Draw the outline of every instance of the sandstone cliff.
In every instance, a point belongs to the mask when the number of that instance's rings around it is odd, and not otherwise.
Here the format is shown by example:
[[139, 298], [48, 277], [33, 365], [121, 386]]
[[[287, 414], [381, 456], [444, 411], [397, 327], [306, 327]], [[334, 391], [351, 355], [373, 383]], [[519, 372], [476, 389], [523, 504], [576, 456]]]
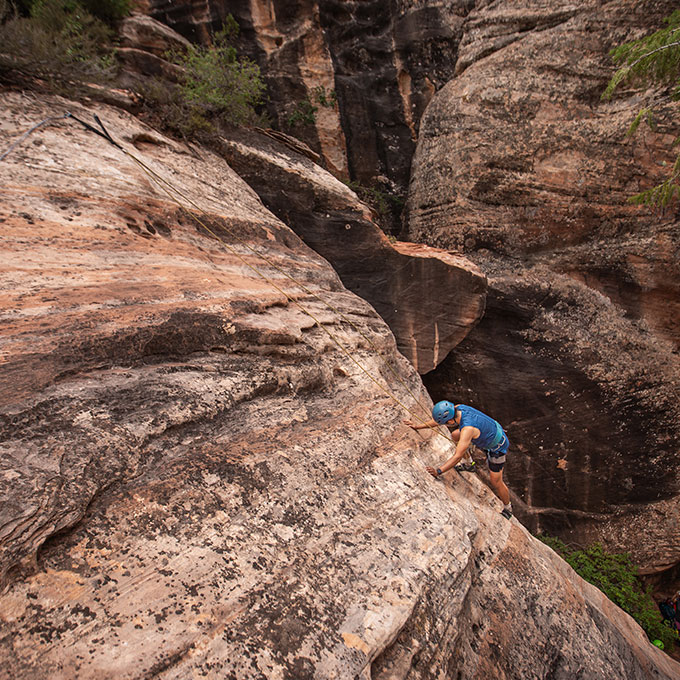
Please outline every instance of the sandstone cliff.
[[[672, 110], [653, 93], [624, 91], [608, 104], [599, 100], [613, 69], [607, 51], [621, 42], [656, 29], [676, 5], [670, 2], [527, 2], [481, 3], [467, 16], [454, 78], [434, 97], [422, 121], [409, 195], [408, 238], [464, 252], [489, 276], [490, 293], [485, 319], [427, 383], [433, 393], [452, 393], [473, 401], [506, 422], [517, 452], [508, 468], [509, 481], [527, 507], [522, 520], [535, 529], [542, 528], [585, 543], [599, 538], [611, 549], [630, 552], [646, 572], [663, 571], [680, 562], [678, 524], [680, 481], [676, 462], [680, 437], [680, 371], [677, 328], [680, 275], [678, 218], [674, 210], [662, 215], [626, 203], [627, 197], [662, 180], [674, 152], [671, 148]], [[625, 130], [643, 103], [658, 103], [659, 127], [626, 141]]]
[[[269, 86], [270, 101], [269, 114], [283, 128], [300, 102], [308, 102], [318, 109], [311, 124], [295, 126], [293, 132], [321, 153], [329, 169], [342, 176], [349, 176], [367, 185], [382, 184], [385, 188], [403, 192], [408, 184], [420, 117], [435, 91], [443, 86], [453, 74], [465, 16], [475, 3], [468, 0], [429, 3], [406, 0], [390, 3], [373, 0], [361, 2], [316, 1], [312, 2], [206, 2], [199, 7], [187, 2], [170, 3], [150, 0], [149, 14], [193, 40], [207, 40], [210, 31], [218, 28], [228, 12], [236, 18], [241, 29], [240, 49], [260, 64]], [[318, 94], [333, 95], [332, 103], [319, 98]]]
[[[369, 305], [343, 287], [334, 271], [271, 213], [222, 159], [203, 149], [199, 157], [118, 111], [101, 106], [95, 109], [121, 144], [206, 210], [200, 227], [128, 156], [70, 120], [52, 121], [2, 161], [2, 404], [2, 504], [0, 518], [4, 592], [0, 597], [2, 678], [331, 678], [532, 677], [549, 678], [676, 678], [679, 666], [650, 644], [638, 626], [517, 524], [500, 518], [495, 499], [477, 478], [434, 482], [422, 468], [448, 454], [443, 437], [414, 433], [400, 423], [405, 412], [377, 383], [411, 408], [430, 405], [416, 371], [397, 351], [392, 333]], [[91, 112], [76, 103], [3, 92], [2, 147], [37, 121], [69, 111], [85, 119]], [[293, 286], [280, 270], [292, 271], [306, 289]], [[253, 265], [279, 288], [259, 277]]]
[[[284, 127], [289, 109], [321, 87], [338, 95], [332, 108], [319, 105], [316, 122], [294, 131], [320, 153], [331, 170], [369, 184], [398, 188], [410, 183], [403, 239], [468, 255], [488, 277], [490, 293], [484, 319], [440, 368], [425, 379], [432, 395], [474, 402], [507, 424], [516, 451], [507, 471], [526, 525], [585, 542], [600, 539], [613, 551], [629, 550], [645, 572], [660, 572], [678, 565], [679, 474], [676, 463], [680, 433], [680, 367], [678, 363], [680, 279], [678, 218], [674, 211], [659, 215], [626, 203], [627, 196], [659, 182], [674, 159], [674, 108], [655, 92], [621, 91], [610, 104], [599, 100], [614, 67], [607, 53], [614, 45], [655, 30], [676, 5], [668, 0], [571, 2], [558, 0], [363, 3], [322, 0], [306, 3], [207, 3], [198, 9], [190, 3], [150, 3], [148, 11], [192, 39], [204, 39], [232, 11], [242, 28], [240, 47], [258, 61], [267, 77], [275, 119]], [[372, 302], [397, 335], [399, 347], [421, 370], [440, 363], [444, 350], [428, 356], [426, 326], [420, 321], [400, 328], [399, 289], [380, 299], [386, 287], [367, 285], [366, 269], [351, 270], [356, 261], [345, 252], [344, 224], [362, 224], [360, 211], [340, 217], [321, 202], [315, 211], [304, 192], [292, 190], [293, 201], [283, 198], [247, 165], [248, 150], [233, 161], [272, 211], [332, 262], [347, 286]], [[646, 103], [656, 104], [658, 128], [626, 141], [625, 132], [635, 114]]]
[[299, 153], [292, 151], [279, 141], [261, 134], [240, 130], [222, 141], [221, 152], [235, 170], [257, 193], [266, 205], [311, 247], [330, 262], [345, 286], [369, 302], [387, 323], [395, 336], [398, 348], [422, 375], [436, 368], [483, 317], [487, 288], [486, 278], [472, 262], [453, 253], [421, 245], [391, 242], [374, 222], [370, 211], [349, 188]]

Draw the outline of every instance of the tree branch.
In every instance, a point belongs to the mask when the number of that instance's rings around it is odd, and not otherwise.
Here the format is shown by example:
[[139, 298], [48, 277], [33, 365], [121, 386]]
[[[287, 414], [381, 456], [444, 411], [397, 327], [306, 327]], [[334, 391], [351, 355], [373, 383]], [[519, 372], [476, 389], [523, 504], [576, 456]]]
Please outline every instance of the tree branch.
[[676, 46], [680, 46], [680, 41], [676, 42], [670, 43], [655, 49], [643, 55], [634, 62], [627, 67], [630, 70], [634, 68], [638, 64], [645, 59], [654, 54], [659, 52], [670, 48]]

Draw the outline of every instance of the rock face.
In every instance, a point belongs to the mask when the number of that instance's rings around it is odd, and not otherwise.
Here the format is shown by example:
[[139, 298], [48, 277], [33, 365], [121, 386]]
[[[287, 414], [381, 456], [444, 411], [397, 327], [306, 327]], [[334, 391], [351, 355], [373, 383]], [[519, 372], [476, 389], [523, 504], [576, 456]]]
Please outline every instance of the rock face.
[[[3, 230], [0, 436], [2, 449], [0, 536], [3, 591], [0, 597], [1, 678], [41, 679], [170, 678], [472, 678], [675, 678], [680, 667], [652, 645], [637, 626], [514, 521], [501, 519], [491, 493], [475, 478], [433, 481], [422, 468], [448, 455], [448, 444], [437, 434], [415, 433], [401, 423], [405, 411], [383, 389], [423, 415], [431, 405], [414, 368], [399, 354], [387, 326], [365, 302], [345, 289], [332, 269], [269, 211], [222, 159], [203, 149], [199, 157], [121, 113], [100, 105], [96, 110], [127, 154], [65, 119], [37, 131], [0, 164]], [[58, 98], [43, 100], [3, 91], [0, 130], [3, 148], [36, 121], [68, 111], [89, 119], [84, 107]], [[160, 177], [182, 190], [180, 202], [201, 204], [198, 223], [153, 179]], [[293, 285], [280, 271], [293, 271], [305, 289]]]
[[[278, 125], [293, 132], [323, 156], [329, 170], [341, 176], [348, 176], [369, 187], [377, 183], [403, 193], [407, 186], [420, 116], [436, 90], [445, 84], [453, 72], [464, 19], [474, 3], [469, 0], [446, 3], [417, 3], [405, 0], [396, 3], [323, 0], [316, 2], [208, 2], [199, 6], [184, 2], [170, 3], [153, 0], [149, 3], [151, 16], [171, 26], [190, 39], [205, 39], [231, 13], [240, 25], [239, 49], [259, 63], [268, 84], [270, 100], [269, 114]], [[310, 112], [313, 106], [317, 111], [296, 123], [296, 112]]]
[[664, 179], [666, 171], [662, 163], [674, 160], [670, 142], [671, 108], [661, 105], [658, 110], [659, 127], [626, 141], [625, 132], [639, 108], [654, 101], [653, 94], [624, 92], [607, 104], [599, 100], [613, 69], [607, 51], [616, 44], [655, 30], [676, 6], [669, 2], [568, 3], [527, 1], [519, 3], [480, 3], [467, 17], [454, 78], [434, 97], [423, 118], [410, 189], [407, 238], [444, 248], [457, 248], [476, 262], [489, 277], [489, 300], [485, 319], [458, 348], [441, 374], [427, 377], [431, 391], [484, 407], [507, 423], [517, 450], [509, 469], [511, 483], [527, 506], [527, 524], [582, 540], [598, 538], [615, 549], [631, 551], [645, 571], [657, 571], [679, 563], [677, 513], [680, 480], [677, 468], [680, 372], [677, 358], [680, 273], [678, 217], [674, 214], [660, 215], [627, 203], [626, 198]]
[[666, 176], [663, 164], [674, 160], [671, 137], [672, 108], [662, 106], [658, 111], [660, 127], [655, 134], [645, 133], [626, 143], [625, 132], [643, 103], [639, 97], [618, 97], [610, 104], [599, 102], [612, 70], [607, 49], [633, 36], [661, 25], [661, 18], [672, 11], [674, 3], [636, 3], [635, 11], [627, 1], [601, 7], [599, 3], [524, 3], [511, 9], [501, 4], [481, 8], [469, 17], [458, 65], [459, 74], [440, 92], [427, 113], [415, 162], [409, 201], [408, 237], [470, 252], [482, 249], [549, 262], [554, 270], [568, 274], [607, 295], [635, 318], [644, 318], [656, 332], [678, 343], [678, 311], [680, 267], [673, 243], [678, 240], [677, 221], [672, 215], [664, 218], [625, 202], [628, 197], [661, 181]]
[[[173, 52], [182, 53], [190, 43], [187, 39], [183, 37], [167, 26], [147, 16], [139, 14], [132, 14], [121, 21], [119, 28], [119, 45], [116, 51], [117, 58], [123, 66], [128, 78], [132, 76], [133, 82], [141, 76], [150, 76], [175, 83], [181, 79], [182, 68], [167, 60], [167, 52]], [[126, 84], [123, 76], [123, 84]]]
[[268, 208], [287, 224], [311, 247], [331, 263], [346, 287], [369, 301], [394, 332], [398, 348], [422, 374], [433, 370], [479, 321], [484, 311], [486, 292], [486, 278], [469, 260], [441, 250], [408, 243], [392, 243], [375, 224], [368, 209], [348, 187], [308, 159], [277, 141], [262, 135], [240, 131], [222, 143], [222, 153], [231, 165], [255, 190]]
[[471, 403], [498, 418], [507, 429], [512, 446], [506, 473], [519, 517], [532, 531], [561, 535], [583, 545], [599, 540], [612, 552], [628, 551], [645, 572], [663, 571], [680, 561], [678, 516], [680, 508], [676, 465], [679, 416], [680, 362], [667, 343], [648, 333], [644, 336], [608, 299], [565, 276], [558, 276], [543, 268], [527, 272], [491, 276], [487, 309], [483, 320], [425, 381], [433, 398], [455, 395], [457, 401]]

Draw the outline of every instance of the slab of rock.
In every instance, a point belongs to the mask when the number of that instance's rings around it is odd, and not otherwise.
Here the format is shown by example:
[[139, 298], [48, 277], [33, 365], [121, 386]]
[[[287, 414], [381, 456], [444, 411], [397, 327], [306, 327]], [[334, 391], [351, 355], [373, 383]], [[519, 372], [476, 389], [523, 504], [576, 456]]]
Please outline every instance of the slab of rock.
[[490, 294], [485, 317], [428, 384], [433, 393], [480, 406], [507, 424], [517, 451], [507, 473], [526, 508], [523, 518], [530, 527], [559, 532], [580, 542], [600, 540], [615, 551], [630, 550], [644, 571], [661, 571], [678, 563], [678, 527], [673, 518], [680, 492], [677, 464], [680, 367], [677, 354], [680, 289], [679, 228], [676, 214], [660, 215], [626, 202], [629, 196], [664, 179], [674, 157], [669, 134], [675, 125], [671, 104], [658, 107], [659, 127], [626, 141], [625, 132], [642, 105], [657, 102], [656, 93], [624, 90], [609, 103], [599, 99], [614, 69], [607, 51], [613, 46], [655, 30], [676, 6], [670, 2], [542, 2], [526, 0], [516, 3], [479, 3], [466, 19], [455, 76], [434, 98], [423, 117], [410, 188], [407, 237], [433, 246], [457, 249], [477, 263], [490, 279]]
[[188, 40], [166, 25], [144, 14], [135, 13], [121, 20], [118, 29], [121, 47], [143, 50], [151, 53], [163, 59], [169, 51], [176, 51], [183, 52], [190, 44]]
[[483, 315], [486, 291], [486, 278], [470, 260], [437, 248], [390, 241], [374, 222], [370, 211], [346, 185], [309, 159], [262, 135], [242, 132], [223, 140], [221, 151], [230, 164], [255, 190], [268, 208], [293, 229], [307, 244], [331, 263], [346, 287], [367, 300], [388, 324], [395, 336], [399, 350], [409, 359], [422, 375], [433, 370], [476, 324]]
[[[366, 302], [346, 290], [328, 264], [261, 205], [256, 196], [220, 158], [202, 149], [200, 159], [124, 114], [102, 106], [96, 110], [116, 139], [150, 169], [67, 119], [39, 129], [0, 164], [4, 240], [0, 257], [1, 335], [0, 400], [0, 541], [3, 587], [0, 602], [0, 677], [26, 680], [185, 677], [284, 678], [489, 677], [492, 665], [502, 677], [674, 678], [680, 667], [648, 642], [639, 628], [516, 523], [501, 518], [491, 493], [476, 478], [433, 480], [423, 468], [449, 455], [449, 446], [439, 434], [415, 433], [402, 424], [404, 406], [427, 415], [431, 404], [413, 367], [397, 351], [392, 333]], [[34, 122], [67, 110], [87, 119], [84, 107], [56, 98], [43, 100], [3, 91], [0, 137], [4, 149]], [[181, 210], [172, 198], [201, 206], [200, 224]], [[304, 288], [293, 285], [283, 272], [292, 272]], [[509, 635], [522, 628], [536, 635]]]

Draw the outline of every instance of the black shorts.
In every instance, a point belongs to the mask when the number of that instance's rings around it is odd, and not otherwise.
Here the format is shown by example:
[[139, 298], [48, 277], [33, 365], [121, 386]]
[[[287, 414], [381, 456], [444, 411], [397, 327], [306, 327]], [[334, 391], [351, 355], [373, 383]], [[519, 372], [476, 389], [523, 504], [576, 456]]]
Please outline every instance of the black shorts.
[[501, 472], [505, 465], [505, 462], [499, 463], [492, 462], [492, 458], [491, 460], [487, 455], [487, 461], [489, 470], [495, 472]]
[[484, 450], [486, 457], [489, 470], [495, 472], [501, 472], [506, 462], [506, 456], [509, 446], [509, 441], [506, 435], [504, 435], [502, 440], [496, 448], [492, 450]]

